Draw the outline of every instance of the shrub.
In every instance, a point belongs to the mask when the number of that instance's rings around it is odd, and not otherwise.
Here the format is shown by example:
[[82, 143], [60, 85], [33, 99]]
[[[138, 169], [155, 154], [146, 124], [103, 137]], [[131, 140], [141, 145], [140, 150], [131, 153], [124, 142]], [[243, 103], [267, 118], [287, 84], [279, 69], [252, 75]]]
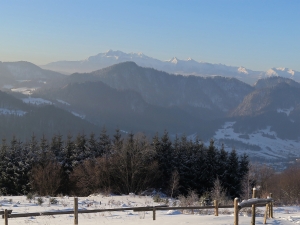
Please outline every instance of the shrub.
[[58, 200], [55, 198], [50, 198], [49, 201], [50, 204], [58, 204]]
[[153, 196], [153, 201], [156, 202], [161, 202], [162, 200], [162, 199], [159, 194], [157, 194]]
[[26, 199], [31, 201], [34, 197], [33, 193], [29, 192], [26, 196]]
[[42, 197], [38, 197], [37, 201], [38, 205], [42, 205], [44, 203], [44, 199]]

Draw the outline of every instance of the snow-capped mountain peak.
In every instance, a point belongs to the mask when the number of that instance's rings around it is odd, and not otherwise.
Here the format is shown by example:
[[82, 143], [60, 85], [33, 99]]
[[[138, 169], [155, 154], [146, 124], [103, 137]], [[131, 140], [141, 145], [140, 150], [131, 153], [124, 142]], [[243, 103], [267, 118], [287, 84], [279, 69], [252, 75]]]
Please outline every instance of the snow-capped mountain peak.
[[300, 73], [291, 69], [282, 67], [278, 67], [276, 68], [272, 68], [266, 71], [265, 75], [268, 77], [274, 76], [278, 76], [286, 78], [290, 78], [295, 80], [298, 81], [300, 76]]
[[295, 71], [291, 69], [287, 69], [289, 70], [287, 72], [294, 76], [295, 75]]
[[171, 60], [168, 61], [174, 64], [177, 64], [179, 60], [178, 61], [177, 57], [173, 57]]
[[274, 69], [270, 69], [266, 71], [266, 76], [269, 77], [274, 76], [278, 76], [278, 74]]
[[[164, 61], [147, 56], [141, 52], [133, 53], [135, 52], [125, 53], [119, 50], [115, 51], [110, 49], [109, 51], [92, 56], [85, 60], [77, 61], [60, 61], [51, 63], [43, 66], [44, 69], [59, 71], [67, 73], [82, 72], [90, 72], [104, 68], [121, 62], [132, 61], [138, 65], [144, 67], [148, 67], [174, 74], [206, 76], [216, 76], [234, 77], [251, 85], [255, 83], [259, 79], [274, 76], [281, 76], [287, 78], [291, 78], [298, 82], [300, 81], [300, 73], [296, 71], [284, 67], [272, 68], [266, 71], [254, 71], [241, 66], [242, 67], [232, 66], [227, 66], [223, 64], [218, 64], [199, 61], [194, 61], [191, 57], [185, 60], [181, 60], [176, 57]], [[246, 76], [240, 76], [242, 75], [248, 75]]]
[[249, 74], [249, 73], [245, 67], [239, 67], [238, 70], [239, 73], [248, 74]]

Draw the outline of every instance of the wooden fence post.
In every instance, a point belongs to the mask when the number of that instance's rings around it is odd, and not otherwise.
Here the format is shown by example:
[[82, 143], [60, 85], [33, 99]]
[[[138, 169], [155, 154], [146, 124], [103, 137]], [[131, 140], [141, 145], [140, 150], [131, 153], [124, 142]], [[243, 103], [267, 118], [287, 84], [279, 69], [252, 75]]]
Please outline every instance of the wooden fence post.
[[214, 200], [215, 212], [215, 216], [218, 216], [218, 200]]
[[[273, 202], [270, 202], [270, 215], [269, 213], [270, 218], [273, 218]], [[272, 193], [270, 193], [270, 197], [272, 198]]]
[[234, 201], [234, 225], [238, 225], [239, 213], [238, 202], [238, 198], [235, 198]]
[[[255, 204], [252, 204], [252, 216], [251, 225], [255, 225], [255, 217], [256, 211], [255, 213], [256, 209]], [[256, 198], [256, 188], [253, 188], [253, 191], [252, 198]]]
[[5, 209], [4, 214], [5, 225], [8, 225], [8, 211], [9, 210]]
[[78, 197], [74, 197], [74, 225], [78, 225]]
[[157, 208], [153, 207], [153, 220], [156, 220], [156, 209]]
[[264, 223], [262, 224], [266, 224], [267, 219], [269, 212], [269, 202], [268, 204], [267, 202], [266, 207], [264, 218]]

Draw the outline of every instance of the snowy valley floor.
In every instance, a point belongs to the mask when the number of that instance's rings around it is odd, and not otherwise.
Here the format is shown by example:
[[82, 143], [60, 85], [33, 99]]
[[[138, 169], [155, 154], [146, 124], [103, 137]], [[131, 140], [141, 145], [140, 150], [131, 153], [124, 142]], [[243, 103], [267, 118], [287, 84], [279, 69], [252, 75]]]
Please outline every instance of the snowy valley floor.
[[[217, 217], [213, 215], [213, 211], [208, 211], [211, 215], [187, 214], [183, 214], [178, 211], [157, 211], [155, 221], [152, 220], [152, 212], [134, 212], [130, 210], [126, 211], [126, 207], [134, 207], [159, 205], [154, 203], [152, 197], [138, 196], [116, 196], [104, 197], [102, 194], [88, 197], [80, 197], [78, 201], [79, 209], [124, 208], [124, 211], [118, 212], [93, 213], [87, 214], [79, 214], [79, 225], [110, 224], [121, 224], [125, 225], [134, 224], [152, 225], [156, 224], [177, 225], [185, 224], [222, 225], [226, 225], [233, 224], [233, 214], [231, 209], [226, 210], [226, 214], [221, 214], [225, 210], [220, 209], [220, 215]], [[73, 210], [73, 203], [74, 201], [72, 197], [57, 197], [58, 204], [49, 205], [49, 198], [44, 198], [44, 202], [41, 206], [37, 204], [37, 200], [29, 202], [25, 196], [3, 196], [0, 198], [1, 210], [8, 209], [13, 210], [13, 213], [23, 213], [36, 212]], [[61, 224], [66, 225], [74, 225], [74, 218], [71, 214], [69, 215], [39, 216], [35, 217], [9, 218], [8, 223], [10, 225], [30, 224], [43, 225]], [[268, 219], [267, 224], [281, 225], [300, 224], [300, 207], [274, 207], [274, 219]], [[239, 224], [248, 225], [252, 224], [250, 215], [245, 215], [241, 211], [239, 219]], [[263, 215], [256, 218], [256, 224], [263, 224]], [[262, 213], [264, 213], [264, 208], [260, 208]], [[0, 223], [4, 224], [3, 218]]]

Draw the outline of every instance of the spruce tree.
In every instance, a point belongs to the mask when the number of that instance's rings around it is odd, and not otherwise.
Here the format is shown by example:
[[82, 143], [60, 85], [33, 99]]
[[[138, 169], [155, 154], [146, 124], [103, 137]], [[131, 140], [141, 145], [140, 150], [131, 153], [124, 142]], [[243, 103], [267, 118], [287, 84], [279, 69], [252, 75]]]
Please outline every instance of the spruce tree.
[[165, 191], [168, 187], [168, 182], [171, 177], [173, 171], [172, 164], [173, 164], [172, 160], [173, 156], [173, 152], [172, 143], [170, 139], [167, 131], [166, 130], [160, 140], [159, 144], [157, 144], [158, 149], [156, 149], [157, 155], [157, 159], [159, 168], [161, 175], [161, 186]]
[[100, 156], [104, 156], [107, 157], [111, 155], [111, 141], [109, 135], [107, 135], [107, 131], [105, 127], [103, 127], [103, 128], [100, 135], [99, 142], [99, 146]]
[[235, 150], [234, 148], [229, 154], [229, 155], [226, 168], [227, 168], [226, 175], [226, 179], [224, 183], [223, 182], [224, 187], [227, 191], [228, 194], [232, 199], [236, 197], [239, 197], [241, 190], [241, 181], [239, 175], [239, 160]]

